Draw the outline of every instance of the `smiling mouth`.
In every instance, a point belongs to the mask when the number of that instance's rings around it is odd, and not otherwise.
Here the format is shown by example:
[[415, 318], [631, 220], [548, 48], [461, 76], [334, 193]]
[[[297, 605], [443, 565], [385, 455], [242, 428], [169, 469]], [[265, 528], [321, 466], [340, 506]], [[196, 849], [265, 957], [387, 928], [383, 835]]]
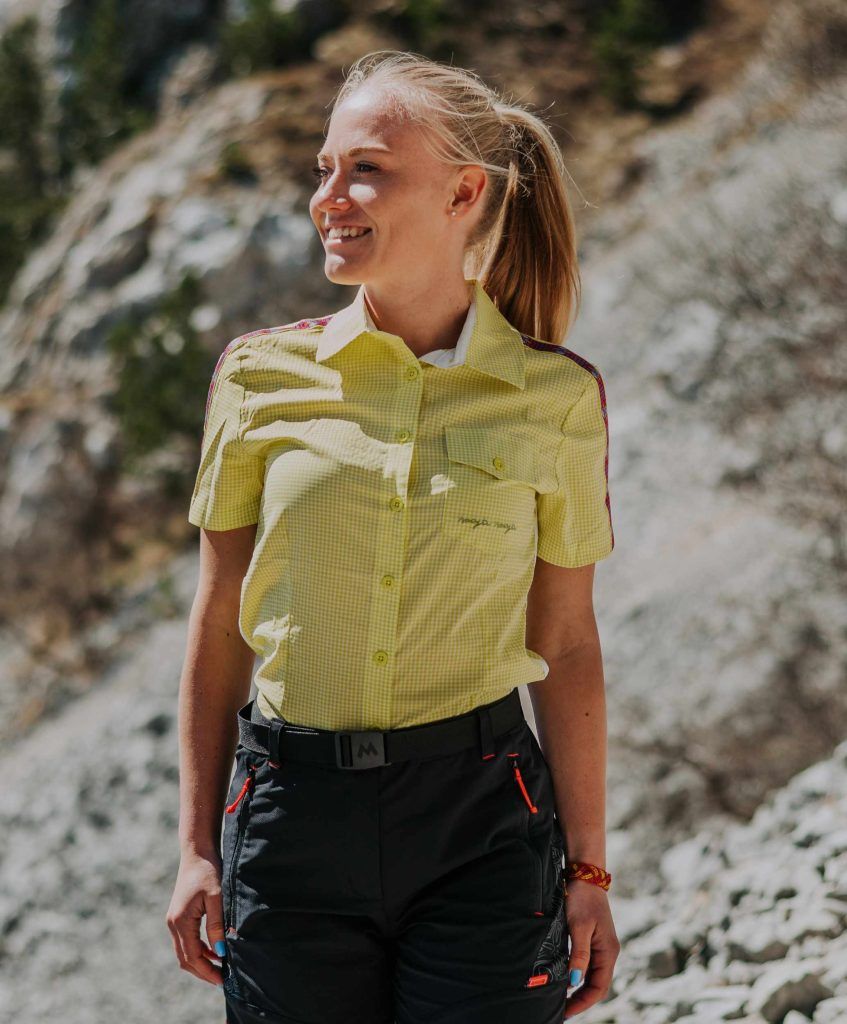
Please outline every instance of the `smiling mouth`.
[[368, 236], [372, 233], [370, 228], [362, 234], [355, 236], [348, 236], [334, 237], [326, 236], [325, 241], [327, 245], [336, 245], [349, 244], [360, 240]]

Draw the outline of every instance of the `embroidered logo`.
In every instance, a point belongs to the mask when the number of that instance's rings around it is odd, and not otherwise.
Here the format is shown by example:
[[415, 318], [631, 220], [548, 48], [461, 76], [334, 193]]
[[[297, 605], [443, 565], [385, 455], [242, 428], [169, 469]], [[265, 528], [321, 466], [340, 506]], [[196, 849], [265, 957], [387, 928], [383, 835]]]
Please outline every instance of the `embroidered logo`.
[[504, 534], [512, 531], [517, 528], [515, 523], [508, 523], [500, 521], [492, 521], [485, 517], [478, 517], [461, 514], [457, 517], [457, 521], [461, 523], [468, 523], [472, 524], [472, 529], [475, 530], [479, 527], [493, 527], [504, 531]]

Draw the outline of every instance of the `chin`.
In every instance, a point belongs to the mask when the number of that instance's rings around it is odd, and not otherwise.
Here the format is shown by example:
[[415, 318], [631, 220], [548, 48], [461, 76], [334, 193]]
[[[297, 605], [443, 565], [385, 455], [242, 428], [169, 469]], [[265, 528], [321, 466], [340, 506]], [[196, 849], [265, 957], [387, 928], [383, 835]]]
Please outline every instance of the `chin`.
[[353, 266], [347, 266], [343, 263], [339, 263], [328, 258], [325, 264], [325, 276], [332, 282], [338, 284], [345, 284], [358, 285], [362, 283], [362, 272]]

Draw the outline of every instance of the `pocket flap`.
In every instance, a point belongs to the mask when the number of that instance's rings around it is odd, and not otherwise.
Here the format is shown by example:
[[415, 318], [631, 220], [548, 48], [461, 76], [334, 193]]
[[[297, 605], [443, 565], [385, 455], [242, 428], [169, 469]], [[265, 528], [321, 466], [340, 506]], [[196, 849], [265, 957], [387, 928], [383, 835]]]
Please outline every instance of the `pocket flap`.
[[513, 480], [525, 483], [542, 493], [555, 490], [557, 485], [554, 453], [548, 449], [540, 448], [532, 438], [519, 434], [516, 429], [458, 425], [445, 427], [445, 432], [448, 460], [480, 469], [499, 479]]

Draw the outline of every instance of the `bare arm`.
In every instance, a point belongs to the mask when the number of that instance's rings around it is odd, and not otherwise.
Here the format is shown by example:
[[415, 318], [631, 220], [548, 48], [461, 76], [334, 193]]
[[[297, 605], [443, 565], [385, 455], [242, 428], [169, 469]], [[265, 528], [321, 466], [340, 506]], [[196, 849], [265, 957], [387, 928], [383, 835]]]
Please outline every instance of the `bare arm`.
[[199, 583], [189, 617], [186, 656], [179, 688], [180, 868], [166, 919], [181, 968], [212, 984], [221, 984], [222, 971], [211, 962], [215, 954], [199, 937], [200, 921], [206, 916], [206, 933], [211, 946], [224, 938], [221, 886], [220, 834], [223, 811], [238, 737], [236, 713], [249, 697], [254, 655], [238, 631], [241, 586], [254, 548], [256, 525], [224, 531], [201, 531]]
[[235, 713], [249, 698], [254, 654], [237, 630], [241, 585], [253, 551], [256, 525], [225, 531], [201, 531], [199, 583], [189, 618], [186, 657], [179, 690], [180, 808], [179, 840], [181, 849], [204, 853], [218, 849], [222, 812], [238, 737]]
[[[554, 565], [539, 558], [527, 605], [527, 645], [546, 659], [551, 667], [547, 677], [528, 686], [540, 743], [551, 772], [556, 798], [556, 812], [564, 834], [567, 861], [581, 860], [606, 869], [605, 817], [607, 737], [605, 687], [601, 649], [593, 607], [594, 564], [571, 568]], [[578, 880], [568, 883], [567, 920], [572, 941], [568, 968], [585, 974], [585, 982], [579, 992], [568, 999], [568, 1019], [605, 998], [610, 988], [614, 964], [620, 948], [612, 921], [606, 892], [588, 881]]]
[[568, 860], [583, 860], [605, 868], [605, 784], [607, 745], [605, 691], [601, 651], [592, 598], [594, 564], [569, 569], [539, 560], [528, 601], [527, 620], [527, 645], [546, 659], [551, 668], [547, 677], [528, 687], [541, 746], [552, 772], [557, 801], [557, 813], [565, 835]]

